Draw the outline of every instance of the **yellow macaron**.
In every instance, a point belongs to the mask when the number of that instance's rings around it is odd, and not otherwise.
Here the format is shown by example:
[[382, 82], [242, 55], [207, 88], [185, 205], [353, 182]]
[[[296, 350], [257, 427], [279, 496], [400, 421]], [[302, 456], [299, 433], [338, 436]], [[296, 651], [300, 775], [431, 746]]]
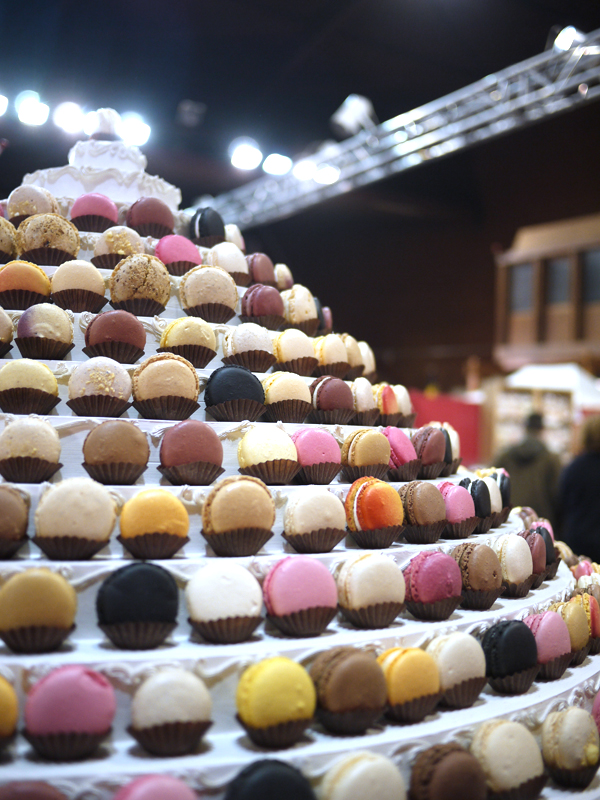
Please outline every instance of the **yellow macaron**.
[[122, 539], [129, 539], [151, 533], [167, 533], [186, 538], [189, 530], [189, 519], [187, 511], [182, 502], [166, 489], [148, 489], [138, 493], [124, 504], [120, 518], [120, 531]]
[[435, 661], [431, 655], [419, 648], [392, 648], [383, 652], [377, 660], [383, 670], [386, 680], [389, 705], [399, 705], [424, 696], [438, 693], [440, 689], [440, 683], [438, 669]]
[[5, 631], [17, 628], [33, 626], [44, 626], [64, 628], [70, 628], [73, 624], [77, 607], [77, 598], [75, 590], [61, 575], [46, 568], [32, 568], [11, 576], [0, 590], [0, 630]]
[[264, 728], [288, 722], [313, 718], [316, 706], [316, 692], [313, 682], [305, 668], [287, 657], [273, 657], [261, 661], [247, 668], [241, 676], [236, 693], [236, 703], [239, 716], [243, 723], [251, 727]]
[[12, 735], [16, 728], [19, 712], [17, 695], [12, 685], [4, 678], [0, 675], [0, 737], [6, 737]]

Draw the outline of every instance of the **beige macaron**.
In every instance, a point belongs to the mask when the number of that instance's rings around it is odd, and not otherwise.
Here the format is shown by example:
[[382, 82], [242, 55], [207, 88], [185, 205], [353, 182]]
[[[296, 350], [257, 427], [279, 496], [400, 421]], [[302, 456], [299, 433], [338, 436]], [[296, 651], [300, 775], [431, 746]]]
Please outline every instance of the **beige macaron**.
[[136, 400], [141, 401], [164, 396], [184, 397], [196, 401], [199, 393], [199, 380], [196, 371], [191, 363], [180, 356], [170, 353], [162, 353], [150, 357], [137, 367], [133, 374], [133, 395]]
[[238, 299], [238, 291], [234, 280], [226, 270], [216, 266], [197, 266], [187, 272], [182, 278], [179, 290], [180, 305], [185, 309], [209, 303], [221, 304], [233, 309], [237, 309]]
[[379, 464], [389, 464], [390, 458], [390, 445], [388, 439], [379, 431], [372, 429], [360, 429], [351, 433], [344, 441], [341, 452], [342, 464], [350, 466], [363, 466]]
[[202, 523], [204, 532], [210, 534], [251, 527], [256, 527], [270, 530], [275, 522], [275, 507], [273, 498], [267, 486], [260, 479], [249, 476], [232, 476], [222, 480], [212, 487], [204, 503], [202, 510]]

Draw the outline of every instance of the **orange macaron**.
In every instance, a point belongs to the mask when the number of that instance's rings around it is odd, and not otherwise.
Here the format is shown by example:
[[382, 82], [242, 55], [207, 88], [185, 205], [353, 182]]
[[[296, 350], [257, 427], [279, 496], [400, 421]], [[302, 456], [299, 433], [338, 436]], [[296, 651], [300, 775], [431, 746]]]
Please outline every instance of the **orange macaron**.
[[351, 531], [370, 530], [402, 525], [404, 518], [404, 513], [402, 503], [398, 494], [392, 486], [384, 481], [369, 476], [357, 479], [351, 486], [345, 501], [345, 507], [348, 526]]

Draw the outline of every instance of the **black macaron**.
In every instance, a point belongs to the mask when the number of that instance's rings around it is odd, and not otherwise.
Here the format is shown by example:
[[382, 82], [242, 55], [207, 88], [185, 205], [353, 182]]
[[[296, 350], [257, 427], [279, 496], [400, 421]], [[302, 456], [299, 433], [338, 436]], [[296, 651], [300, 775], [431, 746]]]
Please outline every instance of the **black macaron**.
[[510, 507], [511, 503], [511, 480], [509, 475], [504, 473], [497, 473], [497, 479], [501, 495], [503, 507]]
[[547, 528], [540, 526], [533, 529], [543, 538], [546, 548], [546, 565], [553, 564], [556, 560], [555, 546], [552, 537]]
[[204, 398], [207, 407], [238, 399], [248, 399], [264, 403], [264, 391], [260, 380], [249, 370], [244, 367], [235, 365], [227, 365], [213, 371], [205, 387]]
[[266, 759], [256, 761], [243, 769], [230, 784], [225, 795], [225, 800], [275, 800], [281, 798], [288, 800], [316, 800], [315, 795], [308, 780], [300, 771], [288, 764], [277, 760]]
[[503, 620], [490, 627], [484, 635], [481, 643], [486, 659], [486, 675], [493, 678], [502, 678], [529, 669], [537, 664], [537, 647], [534, 635], [524, 622], [517, 620]]
[[483, 518], [488, 517], [491, 513], [491, 500], [488, 487], [484, 481], [477, 479], [472, 481], [468, 478], [464, 478], [459, 485], [464, 486], [468, 490], [472, 497], [474, 503], [476, 516]]
[[96, 607], [99, 625], [111, 625], [128, 622], [160, 622], [175, 623], [178, 611], [179, 595], [176, 582], [170, 573], [162, 567], [151, 563], [135, 563], [118, 569], [106, 578], [99, 588], [96, 599]]
[[212, 241], [215, 237], [223, 241], [225, 240], [225, 230], [223, 220], [219, 213], [209, 207], [197, 209], [190, 221], [190, 238], [196, 241], [210, 238]]

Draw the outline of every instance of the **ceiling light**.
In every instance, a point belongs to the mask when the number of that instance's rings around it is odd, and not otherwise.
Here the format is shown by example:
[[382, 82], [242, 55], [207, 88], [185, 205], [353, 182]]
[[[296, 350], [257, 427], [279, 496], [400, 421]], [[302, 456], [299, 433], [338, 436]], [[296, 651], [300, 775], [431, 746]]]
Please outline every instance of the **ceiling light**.
[[81, 107], [77, 104], [73, 102], [63, 102], [57, 106], [53, 113], [53, 121], [56, 125], [67, 133], [71, 134], [75, 134], [79, 133], [83, 130], [85, 115]]
[[554, 41], [553, 46], [555, 50], [565, 52], [573, 48], [575, 45], [580, 44], [585, 40], [585, 35], [573, 26], [569, 26], [561, 29]]
[[309, 180], [313, 178], [317, 170], [316, 164], [309, 160], [305, 159], [296, 163], [292, 170], [292, 175], [300, 181]]
[[319, 168], [314, 176], [315, 183], [316, 182], [323, 185], [329, 185], [334, 183], [339, 179], [340, 173], [340, 169], [332, 165], [324, 165]]
[[118, 132], [125, 144], [130, 145], [143, 146], [148, 140], [151, 133], [151, 127], [143, 121], [142, 117], [138, 114], [133, 112], [125, 112], [121, 117], [121, 122]]
[[229, 151], [232, 165], [238, 169], [247, 170], [252, 170], [257, 168], [260, 164], [263, 158], [263, 154], [260, 150], [256, 141], [247, 137], [239, 137], [232, 142], [229, 147]]
[[347, 138], [356, 134], [363, 130], [371, 130], [378, 122], [373, 106], [370, 100], [362, 95], [352, 94], [347, 97], [339, 108], [330, 118], [330, 126], [336, 137], [342, 139]]
[[15, 100], [15, 106], [19, 120], [24, 124], [35, 126], [43, 125], [47, 121], [49, 113], [49, 106], [41, 102], [38, 93], [33, 91], [24, 91], [19, 94]]
[[292, 161], [289, 157], [274, 153], [267, 156], [261, 168], [267, 173], [274, 175], [284, 175], [291, 171], [292, 165]]
[[0, 95], [0, 116], [4, 115], [7, 109], [8, 105], [8, 99], [5, 95]]

